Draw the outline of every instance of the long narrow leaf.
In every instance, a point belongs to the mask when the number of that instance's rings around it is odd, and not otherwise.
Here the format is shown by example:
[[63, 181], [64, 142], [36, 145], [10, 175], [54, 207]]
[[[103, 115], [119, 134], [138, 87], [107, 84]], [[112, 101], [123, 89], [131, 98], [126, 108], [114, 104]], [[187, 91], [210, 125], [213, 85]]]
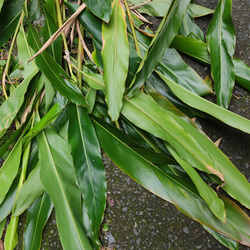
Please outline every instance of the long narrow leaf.
[[[190, 38], [177, 35], [174, 39], [171, 45], [173, 47], [177, 49], [177, 50], [206, 65], [211, 65], [210, 56], [207, 49], [207, 44], [203, 42], [193, 38]], [[236, 58], [233, 58], [233, 61], [235, 69], [235, 77], [236, 83], [250, 91], [250, 67], [240, 60]]]
[[187, 215], [204, 225], [237, 241], [249, 246], [250, 244], [250, 237], [249, 233], [250, 225], [250, 218], [238, 207], [227, 199], [223, 199], [225, 206], [227, 217], [225, 223], [218, 219], [210, 210], [204, 200], [203, 200], [198, 196], [196, 191], [192, 189], [193, 185], [187, 180], [170, 174], [166, 174], [157, 167], [137, 154], [120, 139], [111, 132], [110, 125], [96, 118], [94, 120], [94, 124], [102, 147], [112, 160], [119, 168], [144, 187], [153, 193], [170, 202], [177, 206], [178, 209]]
[[[77, 87], [67, 80], [69, 77], [59, 64], [57, 64], [53, 58], [45, 51], [36, 57], [36, 63], [39, 68], [49, 80], [50, 82], [59, 93], [68, 99], [72, 102], [82, 106], [87, 106], [87, 105], [86, 101], [81, 92]], [[38, 51], [40, 49], [41, 45], [39, 41], [38, 34], [34, 27], [31, 25], [29, 25], [28, 33], [28, 37], [27, 39], [30, 45], [34, 51]]]
[[1, 167], [0, 172], [0, 181], [1, 185], [0, 196], [0, 204], [1, 204], [10, 188], [18, 172], [19, 167], [21, 159], [22, 147], [22, 140], [19, 140], [14, 147], [8, 157], [5, 161], [3, 166]]
[[107, 103], [108, 107], [108, 112], [110, 116], [113, 121], [117, 120], [122, 106], [123, 94], [125, 90], [125, 83], [127, 75], [129, 63], [129, 46], [127, 38], [126, 24], [125, 17], [125, 12], [119, 0], [114, 0], [112, 7], [112, 15], [110, 20], [108, 24], [103, 23], [102, 29], [103, 43], [102, 55], [104, 72], [103, 77], [106, 90], [106, 94], [105, 99]]
[[250, 189], [250, 184], [247, 180], [233, 164], [229, 160], [209, 139], [199, 132], [191, 125], [187, 123], [174, 114], [163, 109], [149, 97], [141, 93], [134, 97], [125, 101], [122, 111], [123, 115], [132, 122], [141, 128], [165, 140], [175, 149], [179, 156], [189, 164], [198, 169], [215, 175], [220, 178], [223, 183], [218, 183], [219, 185], [224, 184], [223, 188], [227, 193], [247, 207], [250, 208], [250, 199], [247, 191]]
[[106, 183], [105, 170], [102, 161], [100, 147], [95, 131], [91, 122], [85, 109], [72, 104], [69, 107], [69, 124], [68, 133], [69, 143], [71, 147], [77, 181], [81, 191], [90, 221], [93, 231], [97, 237], [102, 220], [106, 203]]
[[30, 64], [27, 63], [29, 59], [33, 54], [33, 52], [28, 43], [27, 40], [26, 34], [25, 34], [23, 26], [21, 25], [17, 38], [18, 57], [23, 68], [21, 72], [21, 73], [24, 78], [25, 79], [30, 73], [30, 72], [36, 68], [36, 66], [35, 62], [31, 62]]
[[0, 107], [0, 138], [2, 137], [5, 132], [9, 127], [13, 121], [17, 114], [24, 101], [24, 96], [26, 92], [30, 82], [35, 75], [37, 74], [38, 70], [37, 66], [27, 77], [13, 92], [10, 96]]
[[180, 23], [184, 16], [188, 7], [190, 0], [184, 0], [182, 1], [178, 0], [174, 0], [170, 9], [168, 13], [167, 13], [162, 21], [160, 26], [152, 41], [142, 61], [141, 62], [136, 74], [130, 86], [130, 90], [128, 94], [131, 97], [135, 92], [135, 91], [141, 87], [152, 72], [160, 61], [163, 56], [170, 45], [179, 28]]
[[42, 232], [45, 225], [48, 219], [51, 214], [53, 207], [53, 205], [47, 193], [44, 193], [43, 195], [38, 198], [37, 199], [29, 208], [27, 212], [27, 222], [24, 234], [24, 240], [23, 249], [26, 250], [39, 250], [41, 246]]
[[206, 99], [202, 98], [199, 96], [189, 91], [170, 80], [160, 73], [158, 71], [158, 74], [165, 82], [177, 97], [190, 106], [197, 109], [207, 113], [211, 115], [229, 125], [236, 128], [241, 130], [247, 133], [250, 133], [250, 122], [249, 120], [234, 113], [230, 111], [226, 110], [215, 104], [206, 100]]
[[41, 169], [40, 162], [35, 169], [31, 172], [27, 179], [18, 193], [17, 198], [16, 196], [15, 206], [13, 209], [13, 216], [17, 216], [21, 214], [34, 202], [36, 198], [40, 196], [45, 190], [40, 180], [40, 167]]
[[39, 156], [41, 164], [40, 177], [41, 181], [49, 195], [56, 209], [56, 217], [60, 238], [64, 249], [92, 249], [92, 248], [85, 234], [81, 221], [82, 216], [81, 213], [81, 196], [80, 191], [76, 184], [72, 158], [68, 144], [51, 128], [41, 132], [38, 137], [39, 139]]
[[213, 78], [217, 97], [217, 104], [227, 109], [230, 101], [235, 79], [234, 65], [232, 61], [235, 47], [235, 32], [231, 16], [232, 0], [220, 0], [216, 9], [213, 17], [209, 25], [207, 33], [207, 42], [210, 53], [211, 59], [211, 74]]

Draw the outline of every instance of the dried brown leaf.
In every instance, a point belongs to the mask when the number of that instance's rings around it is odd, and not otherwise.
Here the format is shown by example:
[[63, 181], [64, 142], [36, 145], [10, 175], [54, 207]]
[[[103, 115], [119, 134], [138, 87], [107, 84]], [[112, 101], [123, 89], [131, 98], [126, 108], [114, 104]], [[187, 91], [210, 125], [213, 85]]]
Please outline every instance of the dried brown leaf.
[[48, 46], [54, 42], [56, 38], [62, 34], [75, 20], [77, 17], [83, 10], [83, 9], [87, 6], [83, 3], [71, 17], [55, 32], [50, 38], [41, 48], [35, 55], [31, 57], [28, 61], [29, 62], [34, 59], [34, 58], [45, 50]]

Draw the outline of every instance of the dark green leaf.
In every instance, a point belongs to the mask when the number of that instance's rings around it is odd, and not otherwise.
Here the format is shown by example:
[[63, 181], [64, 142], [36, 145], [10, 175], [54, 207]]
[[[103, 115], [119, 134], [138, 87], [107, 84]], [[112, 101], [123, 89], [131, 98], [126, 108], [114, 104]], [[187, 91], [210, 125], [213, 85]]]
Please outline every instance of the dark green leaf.
[[211, 59], [211, 74], [213, 78], [217, 97], [217, 104], [227, 109], [230, 101], [235, 80], [235, 74], [234, 70], [233, 57], [235, 46], [235, 42], [236, 40], [234, 27], [231, 16], [232, 0], [220, 0], [208, 28], [206, 37]]
[[0, 15], [0, 46], [7, 42], [10, 37], [14, 32], [18, 23], [23, 7], [24, 0], [7, 0], [9, 1], [5, 1], [4, 5], [2, 7]]
[[90, 10], [90, 11], [98, 17], [106, 22], [108, 22], [110, 18], [111, 14], [111, 0], [102, 0], [104, 1], [96, 0], [85, 0], [84, 2], [86, 5]]
[[100, 147], [95, 131], [91, 122], [85, 109], [72, 104], [69, 107], [69, 124], [68, 133], [69, 143], [71, 147], [73, 159], [77, 181], [81, 191], [90, 221], [93, 232], [97, 237], [102, 220], [106, 203], [106, 181], [105, 170], [102, 161]]
[[27, 212], [27, 222], [24, 234], [24, 240], [23, 249], [26, 250], [39, 250], [41, 246], [41, 242], [43, 229], [52, 211], [53, 207], [53, 205], [47, 193], [44, 193], [43, 195], [36, 199], [36, 200], [29, 208]]
[[41, 181], [49, 195], [55, 207], [56, 213], [57, 224], [62, 245], [66, 250], [79, 249], [92, 249], [87, 237], [85, 234], [81, 220], [82, 217], [81, 212], [81, 194], [79, 189], [76, 184], [73, 162], [69, 147], [66, 141], [59, 136], [52, 128], [50, 128], [38, 134], [39, 142], [39, 157], [41, 164], [40, 177]]
[[158, 64], [164, 55], [166, 51], [170, 45], [179, 28], [180, 23], [184, 16], [188, 7], [190, 0], [184, 0], [182, 1], [178, 0], [174, 0], [170, 9], [163, 19], [158, 30], [153, 39], [142, 61], [141, 62], [136, 74], [130, 86], [130, 89], [128, 95], [130, 98], [134, 94], [136, 90], [140, 88]]

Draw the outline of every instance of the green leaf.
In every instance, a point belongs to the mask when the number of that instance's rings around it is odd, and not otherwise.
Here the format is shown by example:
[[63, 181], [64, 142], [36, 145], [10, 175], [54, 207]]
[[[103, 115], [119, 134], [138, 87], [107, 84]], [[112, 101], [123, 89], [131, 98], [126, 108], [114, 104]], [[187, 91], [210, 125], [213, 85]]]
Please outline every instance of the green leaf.
[[194, 93], [195, 93], [202, 96], [203, 95], [211, 94], [213, 91], [212, 92], [212, 87], [207, 85], [203, 79], [189, 66], [184, 62], [178, 53], [175, 49], [169, 48], [162, 59], [160, 64], [157, 66], [156, 70], [160, 72], [168, 78]]
[[[223, 186], [222, 188], [230, 195], [248, 208], [250, 207], [250, 199], [247, 191], [250, 189], [250, 184], [247, 180], [233, 164], [229, 160], [207, 137], [202, 134], [195, 128], [171, 112], [163, 109], [148, 96], [142, 93], [136, 95], [132, 98], [124, 101], [122, 112], [123, 115], [137, 126], [168, 142], [175, 150], [182, 159], [192, 166], [207, 173], [212, 174], [220, 178], [221, 182], [217, 181], [218, 184]], [[249, 124], [250, 121], [245, 119]], [[227, 111], [222, 108], [219, 108], [225, 111]]]
[[[45, 17], [45, 23], [42, 30], [44, 40], [46, 41], [56, 32], [58, 28], [53, 19], [51, 15], [52, 14], [47, 11], [46, 7], [44, 7], [43, 10]], [[52, 56], [59, 65], [61, 65], [62, 61], [62, 38], [60, 35], [47, 49], [47, 50]], [[46, 5], [47, 7], [47, 4]]]
[[192, 36], [192, 35], [196, 37], [196, 38], [201, 40], [204, 41], [204, 36], [203, 32], [196, 24], [191, 16], [190, 12], [188, 11], [187, 11], [184, 18], [183, 19], [180, 26], [178, 33], [179, 35], [188, 36]]
[[59, 106], [57, 102], [56, 104], [53, 105], [49, 110], [42, 118], [33, 128], [29, 130], [25, 137], [26, 140], [29, 141], [33, 138], [41, 131], [58, 117], [58, 116], [62, 111], [62, 107]]
[[175, 118], [169, 115], [170, 112], [162, 108], [150, 97], [142, 93], [137, 93], [133, 98], [124, 100], [124, 106], [123, 104], [122, 114], [129, 120], [137, 126], [144, 130], [151, 133], [155, 136], [160, 138], [168, 142], [178, 153], [184, 159], [191, 165], [201, 170], [206, 172], [211, 173], [206, 166], [209, 166], [215, 167], [215, 164], [212, 159], [197, 141], [194, 137], [185, 132], [185, 129], [176, 122]]
[[9, 190], [18, 172], [21, 159], [22, 147], [22, 140], [19, 140], [14, 147], [11, 152], [8, 156], [0, 170], [0, 181], [1, 185], [0, 196], [0, 204], [1, 204]]
[[[196, 39], [190, 38], [185, 37], [177, 35], [173, 41], [171, 45], [173, 47], [198, 61], [206, 65], [210, 65], [210, 56], [207, 50], [207, 44], [203, 42]], [[235, 69], [235, 79], [237, 83], [238, 84], [243, 87], [250, 91], [250, 67], [240, 60], [236, 58], [233, 58], [233, 61]]]
[[5, 238], [4, 245], [4, 249], [7, 250], [12, 250], [16, 247], [18, 240], [18, 236], [17, 231], [18, 221], [19, 217], [11, 217], [10, 222], [7, 228]]
[[23, 7], [24, 0], [7, 0], [9, 1], [5, 1], [4, 5], [2, 7], [0, 15], [0, 46], [7, 42], [10, 37], [14, 32], [18, 23]]
[[192, 14], [192, 17], [197, 18], [197, 17], [201, 17], [206, 15], [213, 14], [214, 12], [214, 10], [204, 7], [200, 5], [190, 3], [192, 4], [189, 5], [189, 9]]
[[178, 35], [174, 37], [174, 39], [171, 45], [171, 46], [179, 51], [184, 53], [199, 61], [206, 65], [210, 65], [210, 56], [207, 50], [207, 44], [201, 41], [190, 37], [186, 37]]
[[129, 47], [127, 37], [125, 16], [125, 12], [119, 0], [114, 0], [112, 7], [112, 15], [110, 20], [108, 24], [104, 23], [102, 27], [103, 45], [102, 53], [103, 65], [104, 71], [103, 76], [106, 92], [105, 99], [107, 103], [108, 107], [108, 112], [110, 116], [113, 121], [118, 120], [120, 112], [122, 106], [123, 94], [125, 90], [125, 83], [127, 75], [129, 62]]
[[52, 128], [50, 128], [38, 134], [39, 158], [41, 163], [40, 178], [54, 205], [56, 212], [56, 216], [57, 224], [62, 245], [63, 245], [64, 249], [92, 249], [87, 237], [85, 234], [81, 220], [82, 217], [81, 212], [81, 194], [79, 189], [76, 184], [73, 162], [69, 147], [66, 141], [59, 136]]
[[[157, 16], [162, 17], [168, 12], [171, 2], [171, 0], [163, 0], [165, 1], [159, 0], [154, 0], [144, 5], [137, 9], [140, 13], [144, 13], [153, 16]], [[137, 5], [147, 2], [144, 0], [129, 0], [128, 2], [132, 4], [134, 4], [134, 6], [138, 6]]]
[[99, 230], [102, 220], [106, 203], [106, 181], [105, 170], [102, 161], [100, 147], [95, 131], [91, 122], [85, 109], [72, 104], [69, 107], [69, 124], [68, 133], [69, 143], [71, 147], [73, 159], [77, 181], [81, 191], [90, 221], [92, 227], [92, 231], [97, 237]]
[[107, 22], [109, 21], [111, 14], [111, 0], [101, 0], [103, 1], [97, 0], [85, 0], [84, 2], [88, 8], [89, 8], [92, 13], [104, 21]]
[[170, 9], [163, 19], [147, 51], [142, 60], [135, 76], [130, 86], [130, 89], [128, 95], [130, 98], [135, 92], [135, 91], [141, 87], [149, 76], [153, 71], [160, 61], [174, 38], [179, 28], [180, 23], [184, 16], [188, 7], [190, 0], [184, 0], [182, 1], [178, 0], [174, 0]]
[[12, 93], [9, 97], [0, 107], [0, 138], [2, 137], [5, 132], [9, 127], [15, 118], [24, 101], [24, 96], [26, 92], [30, 82], [35, 75], [37, 74], [39, 68], [35, 68], [35, 69], [31, 71], [29, 75], [21, 83]]
[[17, 216], [21, 214], [34, 202], [36, 198], [40, 196], [45, 190], [40, 180], [40, 170], [41, 166], [39, 161], [39, 163], [35, 168], [30, 174], [27, 179], [22, 186], [17, 195], [14, 208], [13, 209], [13, 216]]
[[[86, 101], [78, 87], [73, 84], [70, 81], [66, 80], [70, 78], [62, 68], [60, 65], [55, 62], [55, 61], [48, 52], [44, 51], [39, 55], [35, 58], [36, 62], [36, 63], [39, 68], [49, 80], [50, 82], [57, 91], [66, 98], [70, 100], [72, 102], [79, 105], [83, 106], [87, 106], [87, 105]], [[31, 25], [29, 25], [28, 34], [28, 41], [30, 45], [34, 51], [38, 51], [40, 49], [41, 45], [39, 41], [38, 34], [34, 27]]]
[[210, 209], [214, 214], [217, 217], [222, 221], [225, 222], [226, 218], [226, 213], [224, 208], [224, 204], [222, 200], [218, 198], [217, 194], [216, 193], [210, 186], [206, 184], [199, 174], [193, 167], [183, 160], [182, 159], [177, 153], [171, 146], [167, 145], [167, 148], [169, 151], [190, 177], [197, 189], [201, 197], [205, 200], [208, 205]]
[[30, 72], [34, 70], [36, 67], [36, 65], [34, 61], [28, 64], [28, 62], [29, 58], [33, 56], [34, 53], [28, 44], [25, 32], [23, 27], [21, 24], [17, 39], [18, 56], [21, 66], [22, 64], [23, 68], [21, 72], [22, 75], [25, 79], [28, 75], [29, 77]]
[[18, 183], [19, 181], [20, 174], [18, 175], [17, 175], [11, 186], [11, 187], [8, 192], [0, 206], [0, 222], [4, 220], [11, 212], [13, 207], [16, 195]]
[[167, 78], [165, 76], [158, 72], [158, 74], [165, 82], [177, 97], [183, 101], [183, 102], [192, 107], [211, 115], [225, 123], [233, 127], [243, 131], [243, 132], [250, 133], [250, 122], [249, 120], [234, 113], [230, 111], [226, 110], [215, 104], [199, 96], [180, 86], [174, 82]]
[[41, 246], [41, 242], [43, 229], [48, 219], [51, 214], [53, 207], [53, 205], [47, 193], [44, 193], [43, 195], [36, 199], [36, 200], [29, 208], [27, 212], [27, 222], [24, 234], [24, 240], [23, 249], [26, 250], [34, 249], [35, 250], [39, 250]]
[[209, 25], [207, 32], [207, 43], [211, 58], [211, 74], [214, 81], [215, 88], [217, 97], [217, 104], [225, 108], [227, 108], [229, 104], [231, 97], [235, 79], [235, 74], [234, 70], [233, 57], [235, 46], [235, 32], [231, 16], [232, 0], [220, 0], [216, 9], [213, 17]]
[[143, 158], [127, 145], [118, 137], [111, 132], [113, 126], [110, 125], [94, 117], [94, 125], [102, 147], [116, 165], [129, 176], [145, 188], [169, 202], [173, 203], [179, 210], [200, 223], [229, 237], [246, 245], [250, 245], [250, 234], [249, 236], [250, 219], [242, 210], [229, 200], [222, 197], [224, 202], [227, 216], [225, 223], [218, 219], [210, 210], [204, 200], [200, 198], [197, 192], [193, 187], [193, 185], [189, 180], [165, 173], [153, 164]]
[[205, 230], [209, 232], [212, 236], [222, 244], [228, 248], [229, 249], [234, 250], [238, 250], [239, 248], [239, 243], [219, 233], [204, 225], [202, 225]]
[[105, 87], [103, 79], [103, 75], [95, 73], [83, 72], [82, 73], [86, 80], [89, 85], [90, 86], [94, 89], [98, 90], [102, 90], [105, 94]]

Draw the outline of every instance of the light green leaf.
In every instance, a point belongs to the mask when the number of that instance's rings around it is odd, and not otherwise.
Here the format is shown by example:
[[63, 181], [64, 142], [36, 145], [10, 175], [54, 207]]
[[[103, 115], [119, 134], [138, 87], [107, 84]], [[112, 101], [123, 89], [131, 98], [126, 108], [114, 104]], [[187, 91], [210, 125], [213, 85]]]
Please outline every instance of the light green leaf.
[[18, 172], [19, 167], [21, 159], [22, 147], [22, 140], [19, 140], [14, 147], [11, 152], [8, 156], [0, 170], [0, 181], [1, 185], [0, 196], [0, 204], [1, 204], [9, 190]]
[[85, 234], [81, 220], [82, 217], [81, 212], [81, 194], [79, 189], [76, 184], [73, 162], [67, 142], [63, 139], [51, 128], [41, 132], [38, 136], [39, 154], [41, 165], [40, 175], [41, 181], [49, 195], [55, 207], [56, 213], [57, 224], [62, 245], [66, 250], [77, 249], [92, 249], [87, 237]]
[[37, 66], [34, 70], [33, 69], [25, 80], [15, 89], [9, 97], [0, 107], [0, 138], [2, 137], [5, 132], [9, 127], [15, 118], [24, 101], [24, 96], [27, 90], [29, 84], [33, 77], [37, 74], [38, 70]]
[[159, 72], [157, 72], [158, 74], [165, 82], [177, 97], [190, 106], [197, 109], [209, 114], [229, 125], [243, 131], [243, 132], [250, 133], [250, 122], [249, 120], [234, 113], [230, 111], [226, 110], [215, 104], [206, 100], [184, 88], [167, 78]]
[[233, 57], [235, 46], [235, 42], [236, 40], [234, 27], [231, 16], [232, 0], [220, 0], [216, 9], [213, 17], [209, 25], [207, 32], [207, 41], [208, 49], [210, 53], [211, 61], [211, 74], [214, 81], [215, 88], [217, 97], [217, 104], [227, 109], [230, 101], [235, 80], [235, 74], [234, 70]]
[[108, 112], [110, 116], [113, 121], [118, 120], [120, 112], [122, 106], [123, 94], [125, 90], [125, 83], [127, 75], [129, 63], [129, 46], [127, 38], [126, 24], [125, 17], [125, 12], [119, 0], [114, 0], [112, 7], [112, 15], [110, 20], [108, 24], [103, 22], [102, 30], [103, 44], [102, 55], [103, 63], [103, 67], [104, 71], [103, 76], [106, 92], [105, 99], [107, 103], [108, 107]]
[[29, 46], [23, 26], [21, 24], [17, 39], [18, 56], [21, 66], [22, 64], [23, 70], [22, 68], [21, 73], [24, 78], [25, 79], [30, 73], [30, 72], [36, 68], [36, 65], [34, 61], [28, 63], [29, 58], [33, 56], [34, 53], [30, 46]]
[[99, 228], [102, 221], [106, 202], [106, 181], [105, 170], [102, 162], [99, 142], [92, 124], [85, 109], [72, 104], [69, 107], [69, 124], [68, 133], [69, 143], [71, 147], [73, 159], [77, 181], [80, 188], [92, 229], [92, 232], [98, 237]]
[[204, 7], [200, 5], [194, 4], [191, 3], [189, 6], [189, 10], [191, 11], [192, 15], [194, 18], [199, 17], [205, 16], [206, 15], [213, 14], [214, 12], [214, 10]]
[[27, 179], [23, 184], [17, 195], [14, 208], [13, 209], [13, 216], [17, 216], [21, 214], [34, 202], [36, 198], [40, 196], [45, 190], [40, 180], [40, 170], [41, 166], [39, 161], [39, 163], [35, 168], [30, 174]]
[[41, 241], [42, 237], [43, 229], [48, 219], [51, 214], [53, 207], [53, 205], [47, 193], [44, 193], [43, 195], [38, 198], [37, 199], [29, 208], [27, 212], [27, 222], [24, 234], [24, 240], [23, 249], [26, 250], [39, 250], [41, 246]]
[[184, 169], [191, 179], [196, 187], [201, 197], [205, 200], [208, 205], [210, 209], [214, 214], [217, 217], [222, 221], [225, 222], [226, 218], [226, 213], [224, 208], [224, 204], [222, 200], [218, 198], [218, 197], [215, 191], [208, 185], [207, 185], [195, 169], [181, 158], [173, 148], [166, 143], [167, 148], [169, 151], [174, 157], [180, 165]]
[[[155, 0], [143, 5], [136, 10], [140, 12], [140, 13], [144, 13], [152, 16], [156, 16], [163, 17], [168, 12], [171, 2], [171, 0], [163, 0], [165, 1], [159, 0]], [[144, 0], [129, 0], [128, 2], [135, 5], [132, 6], [137, 6], [141, 4], [147, 2]]]
[[90, 86], [94, 89], [98, 90], [102, 90], [105, 94], [105, 87], [103, 79], [103, 75], [95, 73], [83, 72], [82, 73], [86, 80], [89, 85]]

